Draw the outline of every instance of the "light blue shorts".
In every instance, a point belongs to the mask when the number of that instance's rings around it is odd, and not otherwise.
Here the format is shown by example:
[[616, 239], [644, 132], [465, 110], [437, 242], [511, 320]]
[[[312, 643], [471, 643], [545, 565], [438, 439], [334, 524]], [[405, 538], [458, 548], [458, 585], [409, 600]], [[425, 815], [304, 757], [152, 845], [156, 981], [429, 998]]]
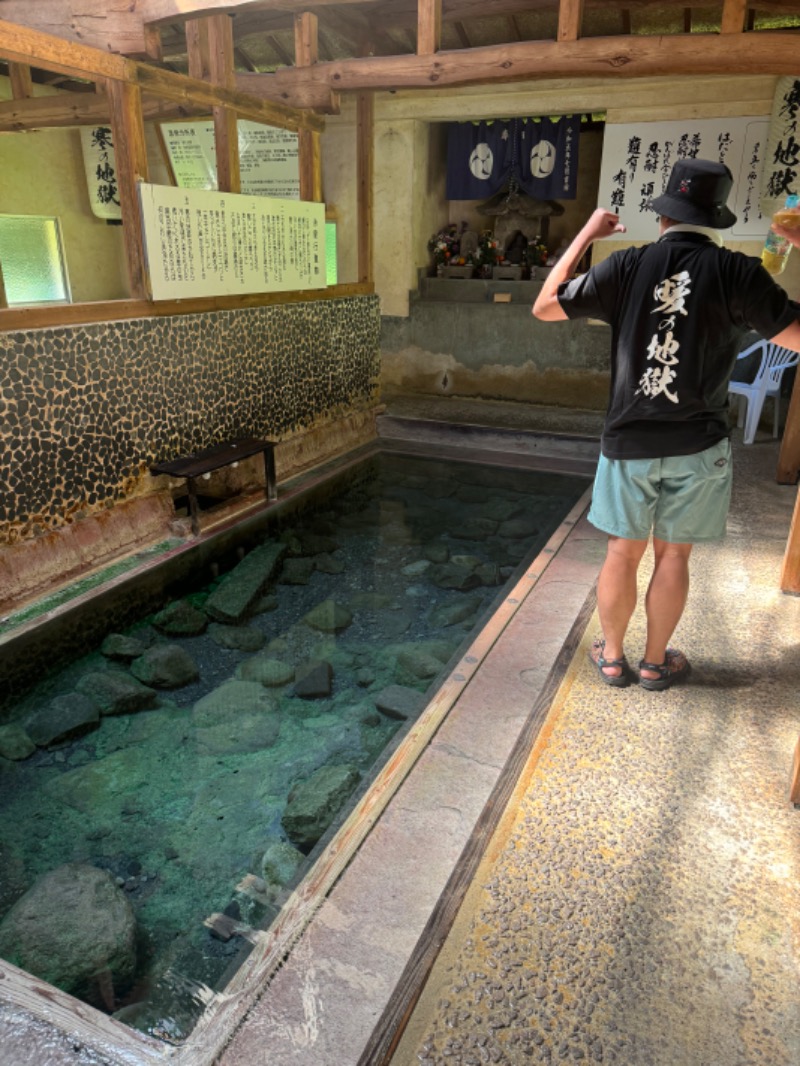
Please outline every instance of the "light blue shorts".
[[627, 539], [648, 539], [651, 532], [659, 539], [672, 543], [699, 543], [724, 537], [731, 493], [732, 473], [730, 441], [726, 439], [697, 454], [651, 459], [613, 460], [601, 455], [597, 470], [588, 520], [599, 529], [609, 534]]

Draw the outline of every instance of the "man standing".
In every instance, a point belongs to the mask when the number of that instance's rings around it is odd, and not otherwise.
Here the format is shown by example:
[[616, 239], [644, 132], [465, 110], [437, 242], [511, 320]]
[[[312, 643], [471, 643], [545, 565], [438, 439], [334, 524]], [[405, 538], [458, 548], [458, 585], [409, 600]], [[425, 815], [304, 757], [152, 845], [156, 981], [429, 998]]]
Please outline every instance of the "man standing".
[[[616, 214], [597, 208], [551, 272], [533, 306], [533, 314], [545, 322], [592, 316], [611, 325], [611, 387], [589, 520], [609, 535], [608, 552], [598, 579], [598, 610], [604, 637], [595, 641], [589, 655], [604, 683], [621, 688], [632, 680], [623, 645], [637, 599], [636, 573], [652, 532], [655, 564], [645, 600], [647, 631], [645, 654], [639, 665], [639, 683], [647, 689], [663, 689], [689, 675], [688, 659], [667, 645], [685, 607], [689, 586], [689, 558], [693, 544], [724, 537], [731, 487], [728, 386], [744, 332], [754, 330], [784, 347], [800, 352], [800, 304], [791, 301], [755, 258], [725, 250], [718, 231], [732, 226], [737, 217], [725, 205], [734, 180], [726, 165], [691, 158], [675, 163], [664, 194], [651, 201], [660, 218], [660, 239], [648, 246], [617, 251], [584, 275], [568, 280], [594, 240], [626, 231]], [[800, 248], [800, 231], [778, 230]]]

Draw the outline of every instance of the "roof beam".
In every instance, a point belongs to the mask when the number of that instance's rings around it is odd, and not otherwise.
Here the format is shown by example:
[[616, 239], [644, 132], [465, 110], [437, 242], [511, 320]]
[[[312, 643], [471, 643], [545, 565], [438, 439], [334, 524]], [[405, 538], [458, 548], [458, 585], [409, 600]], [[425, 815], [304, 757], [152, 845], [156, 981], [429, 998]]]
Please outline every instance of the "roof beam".
[[12, 62], [28, 63], [72, 77], [111, 80], [139, 87], [142, 92], [148, 92], [186, 107], [201, 106], [208, 111], [218, 106], [228, 108], [241, 117], [291, 130], [310, 129], [320, 132], [325, 123], [320, 117], [295, 110], [280, 103], [249, 97], [239, 89], [229, 89], [131, 60], [93, 48], [71, 42], [0, 19], [0, 57]]
[[248, 80], [269, 77], [273, 98], [277, 90], [281, 97], [301, 107], [299, 101], [324, 88], [340, 91], [439, 88], [553, 77], [639, 77], [687, 74], [796, 74], [799, 36], [796, 32], [777, 31], [769, 34], [733, 35], [704, 34], [640, 37], [584, 38], [574, 42], [529, 41], [455, 51], [444, 51], [429, 57], [410, 55], [365, 58], [317, 65], [305, 70], [280, 70], [270, 75], [247, 75]]
[[[111, 108], [105, 93], [79, 93], [75, 92], [29, 99], [0, 102], [0, 132], [19, 132], [46, 128], [109, 125], [111, 120]], [[142, 107], [144, 120], [165, 121], [207, 115], [209, 109], [205, 107], [177, 106], [173, 103], [148, 98], [143, 101]]]

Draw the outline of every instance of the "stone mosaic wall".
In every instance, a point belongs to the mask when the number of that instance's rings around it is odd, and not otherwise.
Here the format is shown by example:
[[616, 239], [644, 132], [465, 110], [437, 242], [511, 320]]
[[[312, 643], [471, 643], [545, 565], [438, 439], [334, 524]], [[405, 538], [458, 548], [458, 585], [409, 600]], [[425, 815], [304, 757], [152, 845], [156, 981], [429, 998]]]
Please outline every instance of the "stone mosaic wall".
[[151, 463], [237, 437], [279, 436], [315, 425], [376, 401], [378, 388], [380, 315], [378, 297], [368, 296], [171, 317], [144, 319], [0, 334], [0, 543], [14, 543], [134, 494]]

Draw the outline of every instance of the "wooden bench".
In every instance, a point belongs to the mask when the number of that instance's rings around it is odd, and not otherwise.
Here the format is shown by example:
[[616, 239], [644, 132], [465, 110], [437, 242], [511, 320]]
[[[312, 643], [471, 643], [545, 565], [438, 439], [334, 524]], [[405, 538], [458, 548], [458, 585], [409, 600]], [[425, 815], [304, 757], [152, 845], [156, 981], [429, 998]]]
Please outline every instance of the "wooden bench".
[[196, 479], [215, 470], [259, 453], [263, 454], [265, 471], [266, 493], [268, 501], [276, 499], [277, 495], [274, 451], [277, 441], [268, 439], [245, 439], [213, 446], [194, 454], [158, 463], [150, 467], [150, 474], [186, 478], [192, 531], [195, 535], [199, 533], [199, 511], [197, 499]]

